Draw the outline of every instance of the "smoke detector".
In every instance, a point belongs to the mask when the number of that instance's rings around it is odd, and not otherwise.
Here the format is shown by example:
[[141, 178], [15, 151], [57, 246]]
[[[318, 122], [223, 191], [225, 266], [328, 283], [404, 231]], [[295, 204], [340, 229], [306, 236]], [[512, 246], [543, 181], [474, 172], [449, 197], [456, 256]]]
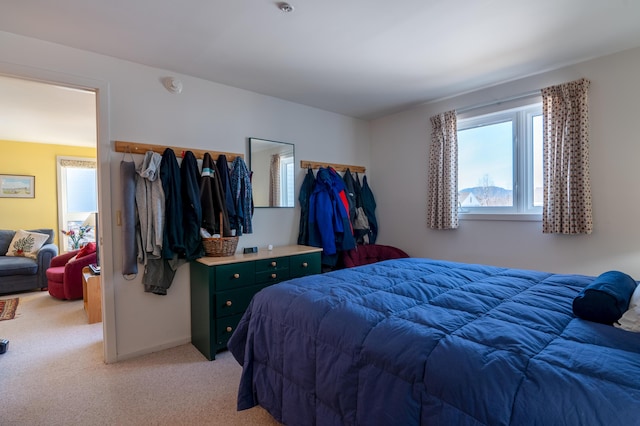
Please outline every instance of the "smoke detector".
[[277, 5], [280, 10], [285, 13], [289, 13], [293, 11], [294, 9], [294, 7], [288, 3], [286, 2], [278, 2]]

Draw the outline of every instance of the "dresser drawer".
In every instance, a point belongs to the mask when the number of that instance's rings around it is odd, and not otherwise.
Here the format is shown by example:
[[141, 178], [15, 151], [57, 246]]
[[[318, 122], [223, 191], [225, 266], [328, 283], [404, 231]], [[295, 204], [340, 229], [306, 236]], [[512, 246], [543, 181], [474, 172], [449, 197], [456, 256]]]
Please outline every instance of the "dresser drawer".
[[249, 286], [255, 283], [255, 267], [254, 262], [243, 262], [217, 266], [215, 269], [215, 287], [216, 291], [236, 288], [240, 287]]
[[268, 271], [256, 273], [256, 283], [265, 284], [270, 285], [268, 284], [273, 284], [281, 281], [289, 279], [290, 275], [289, 273], [289, 269], [277, 269], [279, 270]]
[[290, 256], [289, 260], [290, 268], [290, 277], [292, 278], [321, 273], [321, 257], [319, 252], [315, 253], [312, 253]]
[[235, 330], [238, 324], [242, 317], [242, 314], [232, 316], [228, 317], [217, 320], [216, 333], [216, 350], [225, 349], [229, 339]]
[[255, 272], [258, 273], [277, 270], [285, 269], [289, 269], [289, 257], [281, 257], [279, 258], [274, 258], [258, 260], [255, 261]]
[[254, 294], [266, 286], [267, 285], [258, 285], [256, 286], [244, 287], [239, 289], [229, 290], [219, 292], [214, 295], [215, 317], [219, 318], [242, 313], [246, 310]]

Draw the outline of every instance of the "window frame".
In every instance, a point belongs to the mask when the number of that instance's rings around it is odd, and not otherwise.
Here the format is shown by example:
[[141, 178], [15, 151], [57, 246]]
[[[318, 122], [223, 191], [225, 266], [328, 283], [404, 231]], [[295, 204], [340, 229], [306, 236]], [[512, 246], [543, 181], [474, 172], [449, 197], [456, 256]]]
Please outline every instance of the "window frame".
[[[533, 148], [534, 129], [533, 118], [542, 114], [542, 103], [540, 97], [535, 97], [515, 103], [493, 105], [491, 109], [484, 108], [464, 113], [458, 115], [457, 128], [458, 132], [465, 130], [511, 121], [512, 125], [512, 185], [513, 189], [512, 206], [476, 207], [458, 207], [459, 220], [507, 220], [538, 221], [542, 220], [542, 206], [534, 206], [535, 189], [534, 176], [534, 153]], [[458, 170], [460, 171], [462, 165], [458, 162]], [[460, 157], [458, 151], [458, 161]]]

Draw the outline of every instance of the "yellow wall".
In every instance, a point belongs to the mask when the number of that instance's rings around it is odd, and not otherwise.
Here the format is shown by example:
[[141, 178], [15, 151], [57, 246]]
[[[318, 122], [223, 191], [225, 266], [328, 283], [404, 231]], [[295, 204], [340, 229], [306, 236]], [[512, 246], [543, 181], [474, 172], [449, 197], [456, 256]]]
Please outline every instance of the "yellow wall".
[[0, 140], [0, 174], [28, 175], [35, 176], [35, 198], [0, 198], [0, 229], [24, 229], [47, 228], [55, 229], [56, 244], [59, 236], [57, 222], [57, 193], [56, 156], [96, 157], [96, 149], [58, 145], [34, 143], [28, 143]]

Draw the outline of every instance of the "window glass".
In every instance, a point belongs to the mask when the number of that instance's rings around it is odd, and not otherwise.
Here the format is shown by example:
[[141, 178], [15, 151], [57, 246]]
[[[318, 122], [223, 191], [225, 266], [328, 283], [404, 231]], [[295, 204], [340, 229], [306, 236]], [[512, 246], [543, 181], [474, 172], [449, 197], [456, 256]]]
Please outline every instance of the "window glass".
[[513, 128], [511, 120], [498, 123], [486, 125], [458, 131], [458, 144], [459, 154], [458, 174], [459, 202], [462, 207], [495, 206], [513, 206]]
[[542, 204], [542, 169], [542, 125], [541, 104], [535, 104], [458, 119], [458, 182], [459, 210], [462, 218], [467, 214], [540, 214]]

